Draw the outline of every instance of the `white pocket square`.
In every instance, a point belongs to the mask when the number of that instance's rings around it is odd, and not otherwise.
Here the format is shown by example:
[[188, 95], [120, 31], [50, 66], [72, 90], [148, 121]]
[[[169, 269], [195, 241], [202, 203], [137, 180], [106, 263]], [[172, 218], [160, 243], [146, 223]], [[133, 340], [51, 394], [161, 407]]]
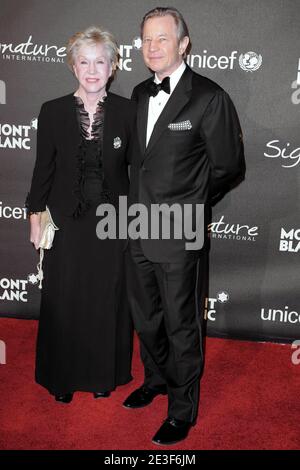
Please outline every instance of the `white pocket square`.
[[190, 120], [187, 120], [183, 121], [174, 123], [170, 123], [168, 126], [169, 129], [173, 131], [183, 131], [192, 129], [192, 124]]

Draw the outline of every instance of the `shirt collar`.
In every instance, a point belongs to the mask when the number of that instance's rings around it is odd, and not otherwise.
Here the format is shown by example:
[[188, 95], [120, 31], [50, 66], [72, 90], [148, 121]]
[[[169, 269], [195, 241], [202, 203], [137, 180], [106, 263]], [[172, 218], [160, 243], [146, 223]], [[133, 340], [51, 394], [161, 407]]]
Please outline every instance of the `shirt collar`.
[[[186, 68], [186, 64], [183, 60], [182, 62], [178, 68], [170, 75], [170, 88], [171, 94], [178, 83]], [[155, 83], [159, 83], [161, 82], [158, 78], [156, 74], [155, 75], [155, 80], [154, 78]]]

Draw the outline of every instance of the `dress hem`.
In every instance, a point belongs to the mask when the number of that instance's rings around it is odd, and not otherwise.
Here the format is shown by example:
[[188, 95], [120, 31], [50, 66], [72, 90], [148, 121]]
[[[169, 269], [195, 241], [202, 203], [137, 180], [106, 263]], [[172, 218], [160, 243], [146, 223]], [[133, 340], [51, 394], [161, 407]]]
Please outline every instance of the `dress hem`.
[[133, 380], [134, 379], [131, 375], [130, 377], [124, 380], [122, 380], [118, 381], [116, 385], [114, 387], [110, 386], [111, 387], [106, 387], [100, 386], [92, 389], [91, 387], [71, 387], [71, 389], [65, 390], [55, 391], [50, 387], [46, 385], [44, 385], [41, 380], [35, 379], [36, 383], [44, 388], [52, 395], [57, 395], [69, 393], [84, 392], [91, 393], [95, 393], [103, 391], [107, 392], [111, 392], [115, 391], [117, 387], [127, 384]]

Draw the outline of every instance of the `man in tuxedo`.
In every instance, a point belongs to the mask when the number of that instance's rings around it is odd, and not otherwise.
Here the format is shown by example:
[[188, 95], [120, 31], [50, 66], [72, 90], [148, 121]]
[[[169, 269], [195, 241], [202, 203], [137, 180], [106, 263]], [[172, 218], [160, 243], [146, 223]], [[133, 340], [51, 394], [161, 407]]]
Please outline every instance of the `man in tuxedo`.
[[[144, 15], [141, 27], [143, 56], [146, 65], [155, 75], [135, 87], [132, 98], [137, 102], [137, 134], [133, 146], [131, 177], [130, 202], [144, 204], [150, 211], [153, 204], [176, 204], [183, 208], [185, 204], [204, 204], [206, 222], [211, 202], [229, 189], [239, 179], [243, 179], [245, 168], [241, 130], [236, 111], [228, 94], [214, 82], [193, 72], [184, 61], [189, 45], [189, 35], [187, 26], [181, 14], [174, 8], [158, 7]], [[141, 354], [145, 371], [144, 383], [125, 400], [124, 407], [132, 409], [148, 406], [158, 394], [168, 394], [168, 416], [153, 438], [154, 443], [167, 445], [173, 444], [186, 438], [191, 427], [196, 421], [199, 397], [199, 385], [203, 362], [202, 337], [202, 324], [207, 273], [207, 241], [195, 250], [187, 250], [184, 236], [180, 239], [171, 236], [168, 240], [162, 237], [130, 239], [128, 250], [128, 270], [129, 292], [133, 319], [141, 344]], [[170, 215], [170, 222], [174, 229], [176, 216]]]

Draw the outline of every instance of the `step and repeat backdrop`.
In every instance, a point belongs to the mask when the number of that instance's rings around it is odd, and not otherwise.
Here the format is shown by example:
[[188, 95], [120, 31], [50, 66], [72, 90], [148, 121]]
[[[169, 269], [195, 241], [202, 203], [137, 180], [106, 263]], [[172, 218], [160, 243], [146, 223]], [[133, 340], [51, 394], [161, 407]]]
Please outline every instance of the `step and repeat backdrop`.
[[[300, 338], [300, 262], [299, 179], [300, 157], [300, 0], [178, 0], [159, 4], [178, 8], [183, 13], [190, 30], [192, 48], [187, 61], [194, 71], [215, 80], [230, 94], [236, 106], [243, 130], [247, 168], [246, 180], [214, 207], [212, 215], [209, 293], [206, 306], [207, 330], [209, 335], [222, 337], [287, 342]], [[113, 31], [119, 43], [121, 59], [117, 76], [111, 88], [116, 93], [129, 97], [134, 86], [150, 75], [144, 65], [140, 48], [139, 27], [143, 14], [158, 4], [157, 0], [50, 0], [0, 0], [0, 276], [0, 315], [27, 319], [38, 318], [40, 292], [31, 275], [36, 272], [38, 255], [29, 241], [29, 227], [24, 207], [35, 160], [37, 117], [42, 103], [75, 90], [76, 83], [66, 64], [65, 45], [70, 35], [91, 25], [98, 25]]]

